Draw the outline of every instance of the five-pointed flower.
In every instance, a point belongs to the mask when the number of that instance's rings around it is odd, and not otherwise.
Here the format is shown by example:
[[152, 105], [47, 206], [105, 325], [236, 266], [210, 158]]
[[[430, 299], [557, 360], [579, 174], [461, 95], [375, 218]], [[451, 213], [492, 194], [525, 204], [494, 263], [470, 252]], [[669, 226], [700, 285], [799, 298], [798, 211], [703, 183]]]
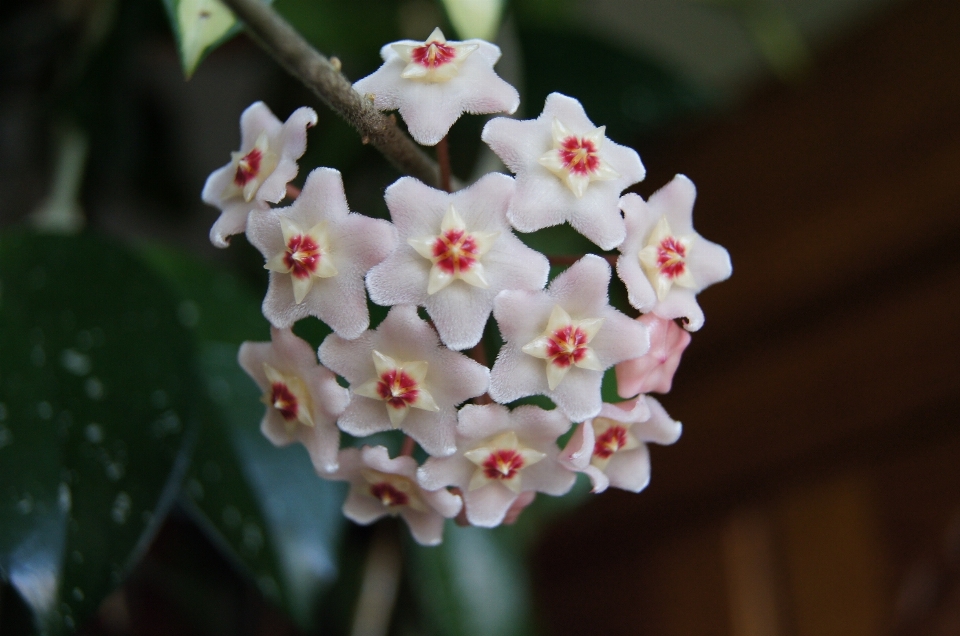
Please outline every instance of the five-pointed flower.
[[496, 402], [505, 403], [534, 394], [547, 395], [572, 421], [581, 421], [597, 414], [601, 407], [600, 387], [604, 370], [621, 361], [642, 356], [649, 348], [649, 336], [646, 328], [608, 305], [607, 292], [611, 271], [605, 260], [595, 255], [587, 255], [554, 279], [545, 292], [503, 291], [496, 298], [493, 312], [505, 342], [491, 372], [490, 394]]
[[245, 231], [250, 211], [267, 210], [270, 203], [278, 203], [285, 197], [287, 183], [298, 173], [297, 159], [304, 153], [306, 145], [306, 129], [316, 124], [318, 115], [312, 108], [300, 107], [282, 124], [263, 102], [255, 102], [243, 112], [240, 119], [241, 135], [240, 151], [232, 153], [231, 162], [209, 174], [202, 193], [203, 201], [220, 209], [222, 213], [210, 230], [210, 240], [217, 247], [228, 247], [230, 236]]
[[318, 364], [313, 348], [287, 329], [275, 329], [271, 330], [272, 342], [246, 342], [241, 345], [238, 356], [239, 364], [254, 380], [263, 392], [262, 401], [268, 406], [261, 423], [261, 431], [275, 446], [284, 446], [299, 440], [306, 447], [317, 472], [328, 472], [336, 470], [339, 445], [339, 432], [335, 423], [349, 402], [348, 392], [337, 384], [334, 374]]
[[386, 448], [382, 446], [371, 447], [367, 446], [362, 449], [348, 448], [340, 452], [340, 468], [332, 478], [350, 482], [350, 490], [343, 506], [343, 515], [357, 523], [367, 525], [387, 515], [401, 516], [408, 525], [416, 541], [422, 545], [436, 545], [441, 543], [444, 519], [456, 516], [462, 507], [461, 498], [444, 489], [438, 489], [432, 492], [420, 487], [416, 479], [417, 463], [412, 457], [404, 456], [391, 459]]
[[671, 419], [657, 400], [646, 396], [641, 396], [633, 400], [617, 404], [604, 403], [598, 416], [579, 425], [560, 457], [560, 462], [569, 469], [587, 474], [593, 485], [593, 492], [603, 492], [609, 485], [633, 492], [639, 492], [649, 483], [650, 473], [649, 451], [644, 443], [672, 444], [679, 438], [682, 428], [680, 423]]
[[704, 320], [703, 312], [696, 300], [696, 294], [706, 287], [729, 277], [732, 272], [730, 257], [724, 248], [701, 237], [692, 227], [692, 214], [696, 191], [692, 182], [684, 175], [677, 175], [672, 181], [651, 196], [648, 203], [633, 193], [623, 196], [619, 204], [625, 215], [627, 237], [619, 248], [621, 254], [617, 262], [617, 273], [627, 287], [629, 303], [642, 312], [651, 312], [665, 319], [683, 318], [688, 331], [696, 331], [702, 327]]
[[641, 316], [637, 320], [648, 328], [650, 335], [651, 348], [646, 354], [638, 358], [627, 360], [616, 365], [617, 386], [620, 397], [627, 398], [650, 392], [665, 393], [670, 392], [673, 377], [679, 365], [682, 354], [691, 341], [690, 333], [679, 327], [675, 321], [665, 319], [651, 313]]
[[387, 257], [397, 244], [396, 231], [389, 222], [349, 212], [340, 173], [330, 168], [318, 168], [311, 172], [300, 195], [291, 206], [251, 216], [247, 233], [250, 241], [265, 256], [267, 269], [271, 271], [268, 291], [263, 303], [263, 313], [275, 327], [287, 327], [308, 314], [318, 317], [344, 338], [357, 338], [369, 325], [364, 277], [369, 269]]
[[487, 122], [481, 137], [516, 175], [517, 191], [508, 212], [509, 221], [521, 232], [530, 232], [567, 221], [579, 232], [604, 249], [612, 249], [623, 241], [625, 234], [624, 222], [617, 207], [620, 194], [626, 187], [644, 179], [645, 171], [637, 152], [606, 139], [604, 127], [596, 127], [587, 117], [578, 100], [553, 92], [547, 99], [542, 113], [537, 119], [520, 121], [501, 117]]
[[474, 525], [488, 527], [499, 525], [512, 505], [522, 493], [538, 491], [553, 495], [564, 495], [574, 484], [574, 475], [558, 463], [557, 438], [569, 429], [571, 421], [558, 410], [546, 411], [535, 406], [521, 406], [512, 411], [499, 404], [467, 405], [461, 409], [457, 429], [457, 453], [449, 457], [428, 459], [418, 472], [419, 483], [428, 490], [454, 485], [460, 489], [466, 509], [467, 520]]
[[484, 114], [504, 112], [513, 113], [519, 105], [519, 96], [516, 90], [494, 73], [493, 68], [501, 53], [497, 46], [481, 40], [470, 40], [462, 42], [447, 41], [438, 27], [424, 42], [405, 40], [386, 45], [380, 50], [384, 63], [376, 72], [356, 82], [353, 87], [359, 94], [371, 96], [375, 107], [381, 110], [398, 109], [414, 139], [423, 145], [435, 145], [446, 135], [452, 125], [463, 113]]
[[326, 338], [318, 350], [322, 363], [349, 381], [353, 399], [338, 421], [339, 428], [352, 435], [363, 436], [396, 428], [401, 429], [420, 444], [431, 455], [450, 455], [455, 449], [456, 406], [468, 399], [483, 394], [488, 387], [489, 370], [463, 355], [441, 345], [435, 331], [417, 315], [416, 308], [408, 305], [392, 307], [387, 317], [375, 331], [367, 331], [355, 340], [346, 340], [334, 334]]
[[367, 275], [367, 285], [372, 301], [384, 305], [413, 304], [425, 307], [445, 345], [458, 350], [474, 346], [480, 339], [497, 294], [504, 289], [541, 290], [546, 283], [550, 266], [545, 256], [526, 246], [512, 233], [505, 215], [514, 187], [513, 179], [503, 174], [488, 174], [466, 189], [451, 194], [431, 188], [410, 177], [401, 178], [387, 189], [385, 199], [400, 236], [400, 247]]

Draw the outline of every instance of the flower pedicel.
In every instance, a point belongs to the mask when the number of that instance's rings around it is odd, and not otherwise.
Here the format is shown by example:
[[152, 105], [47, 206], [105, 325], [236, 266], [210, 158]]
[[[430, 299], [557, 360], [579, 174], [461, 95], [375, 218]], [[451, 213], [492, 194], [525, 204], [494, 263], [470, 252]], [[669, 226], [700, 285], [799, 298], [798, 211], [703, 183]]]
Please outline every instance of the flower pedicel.
[[[606, 139], [605, 128], [590, 121], [577, 100], [554, 92], [537, 119], [524, 121], [498, 118], [487, 123], [482, 136], [516, 176], [489, 173], [455, 194], [437, 190], [407, 176], [385, 189], [391, 222], [350, 212], [338, 171], [326, 168], [312, 170], [298, 198], [286, 208], [269, 208], [282, 199], [317, 114], [301, 107], [282, 125], [261, 102], [250, 106], [241, 117], [242, 144], [230, 163], [209, 175], [202, 198], [223, 211], [210, 233], [215, 245], [226, 246], [229, 235], [243, 231], [262, 254], [271, 279], [262, 311], [273, 326], [270, 343], [243, 343], [239, 363], [258, 385], [266, 408], [261, 430], [275, 445], [304, 444], [320, 477], [350, 482], [343, 512], [363, 525], [385, 516], [402, 516], [418, 543], [439, 544], [448, 517], [486, 528], [513, 521], [538, 493], [562, 496], [584, 472], [597, 493], [610, 486], [637, 492], [650, 480], [646, 443], [673, 444], [682, 429], [646, 391], [666, 392], [690, 336], [672, 321], [680, 318], [690, 332], [700, 328], [704, 318], [694, 295], [731, 274], [727, 251], [694, 233], [690, 219], [695, 191], [689, 179], [679, 176], [647, 201], [622, 190], [643, 179], [645, 170], [636, 151]], [[492, 71], [500, 49], [479, 39], [452, 43], [437, 29], [425, 40], [396, 42], [382, 48], [383, 67], [353, 86], [382, 110], [398, 109], [413, 137], [422, 144], [436, 145], [462, 113], [514, 112], [519, 103], [516, 91]], [[604, 250], [620, 249], [616, 272], [627, 286], [630, 304], [645, 315], [636, 320], [609, 306], [610, 267], [601, 256], [586, 254], [547, 285], [550, 260], [514, 235], [566, 222]], [[340, 430], [359, 437], [394, 429], [406, 435], [401, 455], [391, 458], [387, 447], [340, 448]], [[310, 315], [333, 328], [315, 355], [289, 328]], [[616, 405], [602, 402], [601, 383], [607, 370], [616, 364], [619, 395], [634, 399]], [[366, 296], [389, 309], [387, 318], [370, 330]], [[503, 343], [491, 370], [485, 352], [495, 322]], [[534, 395], [546, 395], [556, 408], [512, 404]], [[412, 453], [416, 443], [429, 457], [419, 466]], [[557, 439], [574, 429], [562, 451]]]

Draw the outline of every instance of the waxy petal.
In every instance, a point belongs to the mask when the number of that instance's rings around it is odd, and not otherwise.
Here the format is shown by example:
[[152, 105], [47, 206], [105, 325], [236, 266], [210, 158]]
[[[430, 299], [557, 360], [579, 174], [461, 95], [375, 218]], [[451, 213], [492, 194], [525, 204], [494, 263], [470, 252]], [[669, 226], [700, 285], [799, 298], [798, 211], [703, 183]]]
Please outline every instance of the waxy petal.
[[567, 171], [556, 150], [555, 138], [573, 136], [596, 140], [599, 129], [590, 121], [578, 101], [557, 93], [548, 96], [542, 113], [537, 119], [520, 121], [501, 117], [490, 120], [483, 129], [482, 138], [516, 175], [517, 191], [508, 213], [511, 224], [521, 232], [530, 232], [567, 221], [579, 232], [604, 249], [612, 249], [624, 241], [625, 229], [617, 204], [620, 194], [626, 187], [643, 179], [646, 173], [637, 152], [604, 138], [596, 145], [602, 161], [593, 176], [585, 179]]

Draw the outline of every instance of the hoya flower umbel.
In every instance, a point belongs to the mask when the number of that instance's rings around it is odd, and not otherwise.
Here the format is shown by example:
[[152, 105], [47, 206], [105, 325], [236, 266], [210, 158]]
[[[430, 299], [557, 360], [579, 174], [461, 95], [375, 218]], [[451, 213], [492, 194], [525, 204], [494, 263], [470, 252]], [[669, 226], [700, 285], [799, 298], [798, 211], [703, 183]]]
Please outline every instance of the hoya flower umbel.
[[482, 138], [516, 175], [517, 190], [508, 212], [509, 221], [522, 233], [568, 222], [579, 232], [604, 249], [612, 249], [621, 243], [625, 235], [624, 223], [616, 204], [625, 188], [643, 179], [646, 172], [637, 153], [606, 138], [604, 126], [597, 127], [588, 118], [579, 101], [558, 93], [548, 95], [542, 114], [535, 120], [493, 119], [483, 129]]
[[564, 495], [572, 486], [575, 476], [559, 463], [556, 439], [570, 428], [570, 420], [559, 410], [548, 411], [529, 405], [510, 410], [499, 404], [467, 405], [461, 409], [457, 429], [457, 452], [449, 457], [428, 459], [418, 472], [419, 483], [428, 490], [452, 485], [460, 489], [466, 509], [467, 519], [471, 524], [486, 527], [499, 525], [513, 505], [523, 496], [524, 504], [532, 500], [532, 493], [541, 492], [553, 495]]
[[489, 375], [487, 368], [461, 354], [441, 346], [435, 331], [417, 315], [416, 308], [408, 305], [394, 306], [376, 331], [368, 331], [352, 341], [333, 335], [326, 337], [318, 352], [323, 363], [348, 381], [353, 399], [337, 422], [342, 430], [356, 436], [363, 436], [399, 427], [432, 455], [448, 455], [455, 450], [456, 405], [482, 394], [487, 390]]
[[385, 447], [366, 447], [360, 450], [351, 447], [340, 452], [340, 468], [332, 478], [350, 481], [350, 490], [342, 509], [346, 517], [365, 526], [385, 516], [400, 516], [408, 524], [415, 539], [422, 545], [435, 545], [441, 543], [444, 519], [456, 516], [462, 506], [461, 498], [445, 490], [428, 491], [420, 487], [416, 479], [417, 463], [413, 458], [404, 456], [391, 459]]
[[483, 40], [447, 41], [439, 29], [435, 29], [424, 42], [405, 40], [386, 45], [380, 50], [384, 63], [377, 71], [353, 84], [355, 90], [373, 100], [374, 106], [381, 110], [398, 109], [414, 139], [423, 145], [435, 145], [445, 136], [455, 121], [465, 112], [480, 114], [504, 112], [513, 113], [519, 105], [519, 96], [516, 90], [494, 73], [493, 66], [500, 57], [500, 48]]
[[286, 184], [296, 176], [298, 171], [297, 160], [304, 152], [306, 144], [306, 129], [316, 124], [317, 116], [315, 110], [305, 107], [299, 108], [282, 124], [264, 103], [256, 101], [241, 114], [241, 149], [231, 154], [231, 162], [210, 174], [203, 189], [202, 198], [205, 202], [221, 209], [221, 215], [211, 228], [210, 240], [216, 247], [227, 247], [230, 236], [244, 231], [250, 211], [269, 209], [269, 203], [277, 203], [285, 197]]
[[651, 196], [648, 203], [632, 192], [621, 198], [620, 206], [624, 213], [628, 235], [619, 249], [621, 254], [617, 262], [617, 273], [627, 287], [629, 303], [642, 312], [651, 312], [665, 319], [682, 318], [688, 331], [695, 331], [702, 327], [704, 317], [695, 295], [706, 287], [729, 277], [732, 271], [729, 255], [724, 248], [701, 237], [692, 227], [692, 214], [696, 193], [693, 183], [684, 175], [677, 175], [672, 181]]
[[608, 303], [607, 292], [611, 271], [605, 260], [595, 255], [587, 255], [553, 280], [547, 290], [539, 292], [504, 291], [496, 299], [493, 313], [505, 342], [492, 369], [490, 394], [498, 402], [505, 403], [534, 394], [547, 395], [572, 421], [581, 421], [597, 414], [601, 407], [600, 387], [604, 370], [619, 362], [643, 355], [650, 348], [647, 328], [612, 308]]
[[288, 207], [266, 211], [251, 218], [247, 234], [252, 244], [260, 250], [266, 260], [265, 268], [271, 271], [268, 291], [263, 303], [263, 313], [275, 327], [286, 327], [309, 315], [316, 316], [343, 337], [352, 338], [362, 333], [369, 325], [364, 278], [369, 269], [384, 259], [396, 246], [396, 232], [391, 223], [350, 212], [345, 197], [340, 173], [330, 168], [318, 168], [311, 172], [299, 197]]
[[246, 342], [241, 345], [238, 356], [240, 365], [254, 380], [262, 391], [261, 400], [267, 407], [260, 429], [274, 445], [283, 446], [298, 441], [305, 445], [317, 470], [328, 472], [336, 469], [340, 434], [335, 423], [349, 401], [348, 392], [337, 384], [335, 376], [327, 369], [319, 365], [312, 347], [288, 330], [273, 329], [271, 342]]
[[540, 290], [546, 284], [549, 268], [547, 258], [523, 244], [513, 233], [506, 219], [506, 212], [514, 187], [513, 179], [503, 174], [487, 174], [470, 187], [452, 194], [431, 188], [411, 177], [402, 178], [388, 188], [385, 197], [400, 238], [399, 248], [382, 263], [372, 269], [366, 279], [372, 301], [384, 305], [412, 304], [425, 307], [444, 343], [455, 350], [473, 347], [481, 338], [497, 293], [505, 289]]
[[650, 476], [649, 452], [645, 443], [672, 444], [679, 438], [682, 428], [680, 423], [671, 419], [661, 405], [652, 398], [641, 396], [631, 401], [615, 404], [604, 403], [597, 417], [580, 424], [560, 456], [561, 463], [570, 469], [587, 474], [593, 485], [594, 492], [603, 492], [609, 485], [637, 493], [648, 485]]

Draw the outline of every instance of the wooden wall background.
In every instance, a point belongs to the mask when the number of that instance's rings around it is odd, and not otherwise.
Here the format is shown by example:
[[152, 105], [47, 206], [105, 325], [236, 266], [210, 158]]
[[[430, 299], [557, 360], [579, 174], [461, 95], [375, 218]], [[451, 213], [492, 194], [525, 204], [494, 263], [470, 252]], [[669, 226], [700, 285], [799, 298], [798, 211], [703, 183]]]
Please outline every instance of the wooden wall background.
[[701, 296], [708, 322], [692, 343], [665, 406], [686, 428], [674, 447], [652, 449], [653, 484], [639, 496], [614, 491], [601, 496], [556, 526], [536, 552], [536, 589], [551, 633], [686, 636], [787, 636], [960, 635], [960, 72], [960, 4], [953, 0], [919, 0], [898, 5], [842, 44], [820, 55], [811, 75], [796, 87], [768, 89], [729, 117], [642, 154], [650, 171], [642, 191], [646, 196], [681, 170], [699, 185], [696, 224], [701, 234], [728, 247], [734, 263], [734, 278]]

